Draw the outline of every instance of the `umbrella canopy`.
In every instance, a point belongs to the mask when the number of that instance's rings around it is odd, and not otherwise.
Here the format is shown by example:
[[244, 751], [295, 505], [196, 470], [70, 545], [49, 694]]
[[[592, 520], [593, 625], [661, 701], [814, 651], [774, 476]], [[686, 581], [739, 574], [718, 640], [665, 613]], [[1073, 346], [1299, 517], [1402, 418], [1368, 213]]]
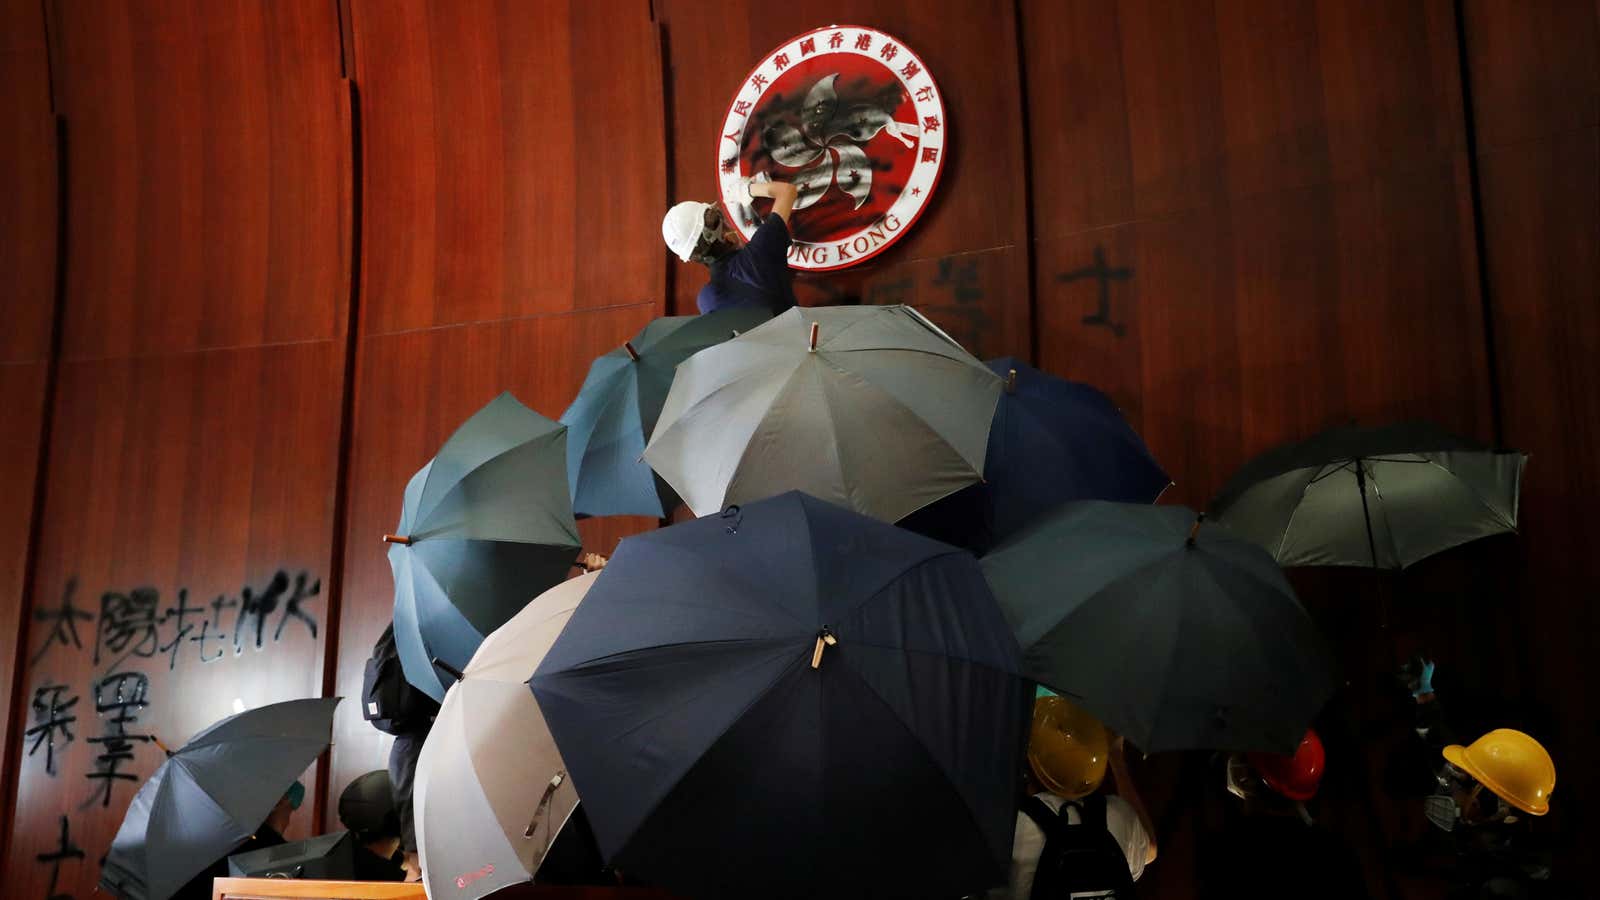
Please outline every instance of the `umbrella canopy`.
[[503, 393], [457, 428], [433, 460], [415, 474], [406, 487], [397, 535], [385, 535], [395, 584], [394, 633], [406, 680], [438, 701], [485, 636], [521, 609], [527, 599], [562, 581], [569, 573], [581, 545], [566, 484], [566, 428], [521, 405], [510, 393]]
[[989, 428], [1002, 382], [912, 308], [901, 306], [792, 308], [763, 325], [693, 357], [681, 364], [644, 457], [698, 516], [788, 490], [802, 490], [824, 500], [891, 522], [981, 478]]
[[450, 688], [421, 753], [414, 789], [417, 839], [428, 896], [437, 900], [474, 900], [507, 886], [532, 879], [553, 839], [576, 807], [578, 797], [545, 720], [526, 683], [597, 577], [598, 571], [572, 579], [546, 591], [485, 640], [463, 672], [462, 680]]
[[299, 776], [330, 744], [334, 709], [339, 698], [295, 700], [256, 708], [224, 719], [198, 733], [171, 756], [142, 785], [130, 805], [102, 866], [100, 888], [128, 900], [165, 900], [255, 832]]
[[1027, 702], [1017, 671], [1018, 649], [971, 555], [794, 491], [719, 516], [696, 520], [624, 540], [530, 683], [580, 791], [602, 852], [619, 868], [689, 897], [956, 897], [1002, 881], [1011, 849], [1014, 787]]
[[1073, 500], [1094, 499], [1150, 504], [1172, 483], [1112, 401], [1096, 388], [1041, 372], [1012, 357], [990, 360], [985, 364], [1006, 384], [996, 407], [988, 441], [983, 481], [928, 506], [899, 522], [905, 528], [982, 553], [1048, 509]]
[[1259, 548], [1216, 527], [1197, 527], [1198, 517], [1186, 508], [1078, 501], [1047, 514], [983, 558], [983, 569], [1024, 651], [1024, 673], [1074, 700], [1146, 752], [1195, 748], [1292, 752], [1336, 685], [1332, 659], [1276, 563]]
[[729, 307], [698, 316], [661, 317], [652, 321], [628, 343], [593, 360], [579, 394], [559, 420], [568, 427], [568, 479], [575, 513], [580, 516], [629, 515], [664, 517], [679, 503], [676, 493], [639, 458], [664, 405], [677, 365], [698, 352], [758, 326], [772, 317], [764, 307]]
[[1242, 466], [1211, 505], [1218, 521], [1268, 550], [1282, 566], [1337, 565], [1401, 570], [1431, 555], [1478, 538], [1516, 530], [1521, 475], [1527, 459], [1523, 453], [1496, 450], [1449, 433], [1429, 423], [1414, 422], [1369, 429], [1349, 427], [1331, 429], [1306, 440], [1274, 449]]

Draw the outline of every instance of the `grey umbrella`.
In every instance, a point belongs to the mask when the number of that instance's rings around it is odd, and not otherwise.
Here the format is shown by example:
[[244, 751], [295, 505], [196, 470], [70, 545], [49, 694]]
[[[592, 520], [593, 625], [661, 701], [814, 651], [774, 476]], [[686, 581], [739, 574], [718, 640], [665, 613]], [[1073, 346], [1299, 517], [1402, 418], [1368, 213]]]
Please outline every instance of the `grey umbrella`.
[[431, 461], [407, 485], [397, 534], [385, 535], [396, 588], [394, 610], [395, 642], [407, 680], [438, 701], [486, 636], [522, 608], [526, 601], [566, 578], [581, 546], [567, 485], [566, 428], [521, 405], [510, 393], [503, 393], [460, 426]]
[[890, 523], [979, 479], [1002, 380], [909, 306], [794, 308], [730, 341], [705, 349], [680, 364], [644, 457], [698, 516], [795, 489]]
[[201, 731], [168, 758], [142, 786], [131, 803], [102, 867], [100, 887], [128, 900], [165, 900], [256, 831], [293, 783], [330, 744], [333, 714], [339, 698], [295, 700], [256, 708], [227, 718]]
[[507, 623], [486, 638], [457, 683], [449, 689], [419, 759], [415, 784], [416, 834], [428, 895], [436, 900], [476, 900], [511, 885], [531, 880], [559, 832], [577, 807], [578, 795], [527, 682], [601, 572], [591, 572], [561, 583], [537, 597]]
[[1401, 570], [1431, 555], [1478, 538], [1516, 530], [1520, 483], [1527, 456], [1513, 451], [1499, 451], [1449, 433], [1429, 423], [1413, 422], [1374, 428], [1339, 427], [1265, 453], [1242, 467], [1211, 505], [1218, 521], [1268, 550], [1282, 566], [1337, 565]]
[[1276, 563], [1258, 547], [1216, 526], [1200, 527], [1196, 514], [1182, 507], [1083, 501], [1058, 506], [983, 558], [983, 570], [1024, 651], [1023, 674], [1075, 700], [1145, 752], [1193, 748], [1290, 752], [1336, 686], [1332, 658]]

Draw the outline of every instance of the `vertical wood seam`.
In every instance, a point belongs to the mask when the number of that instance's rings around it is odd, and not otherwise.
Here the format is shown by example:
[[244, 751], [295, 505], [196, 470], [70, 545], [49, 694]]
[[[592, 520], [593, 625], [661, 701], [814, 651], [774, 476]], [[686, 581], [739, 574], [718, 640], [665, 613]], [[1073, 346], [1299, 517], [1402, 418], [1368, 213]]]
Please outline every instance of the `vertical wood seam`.
[[1453, 8], [1462, 113], [1465, 135], [1474, 247], [1470, 248], [1475, 259], [1480, 297], [1480, 310], [1493, 439], [1496, 448], [1504, 448], [1505, 442], [1502, 399], [1493, 306], [1488, 268], [1477, 132], [1473, 98], [1464, 0], [1453, 0]]
[[[69, 186], [67, 178], [68, 159], [67, 150], [68, 127], [66, 118], [59, 113], [54, 114], [57, 188], [56, 245], [52, 319], [35, 465], [32, 514], [25, 553], [18, 613], [19, 623], [16, 652], [12, 665], [12, 684], [6, 712], [9, 722], [18, 728], [18, 738], [25, 729], [28, 708], [25, 682], [27, 673], [29, 625], [32, 621], [47, 493], [54, 415], [57, 402], [66, 289]], [[0, 753], [2, 780], [0, 794], [0, 866], [8, 859], [15, 821], [18, 790], [20, 784], [23, 740], [9, 740]]]
[[1030, 110], [1023, 19], [1022, 0], [1013, 0], [1013, 27], [1020, 111], [1024, 224], [1021, 255], [1025, 269], [1028, 334], [1027, 360], [1030, 365], [1039, 366], [1041, 346], [1036, 266], [1034, 261], [1035, 219], [1033, 188], [1033, 163]]

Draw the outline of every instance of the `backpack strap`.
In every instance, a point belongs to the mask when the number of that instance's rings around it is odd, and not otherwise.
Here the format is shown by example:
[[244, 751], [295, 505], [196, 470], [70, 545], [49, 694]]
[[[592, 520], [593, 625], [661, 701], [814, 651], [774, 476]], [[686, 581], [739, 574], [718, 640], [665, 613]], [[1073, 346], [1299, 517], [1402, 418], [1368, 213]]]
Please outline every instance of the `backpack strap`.
[[1069, 801], [1078, 811], [1082, 826], [1098, 831], [1107, 831], [1107, 802], [1104, 794], [1097, 791], [1076, 801]]
[[1023, 802], [1020, 807], [1020, 811], [1027, 815], [1044, 833], [1047, 838], [1063, 824], [1062, 817], [1036, 796], [1030, 795]]

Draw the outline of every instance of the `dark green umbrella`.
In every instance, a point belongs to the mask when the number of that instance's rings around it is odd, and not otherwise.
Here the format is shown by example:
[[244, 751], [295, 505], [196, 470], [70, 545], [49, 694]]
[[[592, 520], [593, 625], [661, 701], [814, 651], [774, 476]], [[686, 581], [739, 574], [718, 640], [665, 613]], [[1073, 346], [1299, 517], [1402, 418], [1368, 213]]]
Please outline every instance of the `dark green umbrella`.
[[1211, 505], [1217, 520], [1267, 550], [1283, 566], [1335, 565], [1401, 570], [1431, 555], [1478, 538], [1516, 530], [1520, 482], [1527, 456], [1513, 451], [1499, 451], [1449, 433], [1429, 423], [1415, 422], [1375, 428], [1340, 427], [1270, 451], [1242, 466]]
[[677, 365], [694, 354], [768, 321], [770, 314], [765, 308], [731, 307], [696, 316], [661, 317], [650, 322], [632, 340], [594, 360], [579, 394], [560, 419], [568, 428], [568, 478], [574, 510], [579, 515], [642, 515], [663, 518], [680, 502], [672, 490], [640, 457], [664, 405]]
[[408, 681], [438, 701], [486, 636], [518, 612], [528, 600], [563, 580], [572, 568], [581, 545], [566, 484], [566, 428], [525, 407], [509, 393], [503, 393], [460, 426], [430, 463], [417, 472], [406, 488], [397, 535], [384, 535], [395, 582], [394, 633], [397, 650]]
[[983, 558], [983, 570], [1024, 651], [1024, 675], [1075, 700], [1145, 752], [1194, 748], [1291, 752], [1336, 685], [1332, 658], [1276, 563], [1258, 547], [1215, 527], [1200, 527], [1198, 516], [1184, 507], [1081, 501], [1058, 506]]
[[308, 766], [329, 746], [336, 698], [295, 700], [256, 708], [224, 719], [200, 732], [167, 759], [137, 791], [102, 866], [100, 886], [113, 895], [134, 900], [164, 900], [253, 834]]

